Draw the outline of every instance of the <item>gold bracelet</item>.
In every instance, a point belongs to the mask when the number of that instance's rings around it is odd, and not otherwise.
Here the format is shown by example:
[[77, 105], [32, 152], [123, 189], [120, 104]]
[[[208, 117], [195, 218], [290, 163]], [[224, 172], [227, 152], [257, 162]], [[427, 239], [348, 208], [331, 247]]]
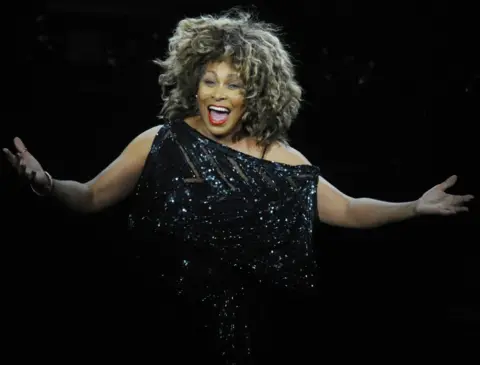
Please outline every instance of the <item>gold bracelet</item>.
[[48, 184], [47, 193], [43, 193], [43, 194], [39, 192], [33, 187], [32, 182], [30, 185], [31, 188], [34, 193], [39, 196], [46, 196], [51, 194], [53, 190], [54, 185], [52, 176], [46, 171], [44, 171], [48, 181]]

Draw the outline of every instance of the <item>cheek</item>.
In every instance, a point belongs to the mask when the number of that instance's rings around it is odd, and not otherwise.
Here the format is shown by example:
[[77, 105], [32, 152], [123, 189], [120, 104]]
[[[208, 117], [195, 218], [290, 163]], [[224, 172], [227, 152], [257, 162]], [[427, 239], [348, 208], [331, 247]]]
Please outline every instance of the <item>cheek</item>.
[[239, 95], [241, 96], [237, 96], [231, 100], [236, 108], [241, 108], [242, 110], [245, 109], [245, 101], [243, 95]]
[[208, 99], [209, 95], [209, 90], [204, 88], [205, 87], [199, 87], [199, 88], [197, 92], [197, 100], [199, 101], [203, 101]]

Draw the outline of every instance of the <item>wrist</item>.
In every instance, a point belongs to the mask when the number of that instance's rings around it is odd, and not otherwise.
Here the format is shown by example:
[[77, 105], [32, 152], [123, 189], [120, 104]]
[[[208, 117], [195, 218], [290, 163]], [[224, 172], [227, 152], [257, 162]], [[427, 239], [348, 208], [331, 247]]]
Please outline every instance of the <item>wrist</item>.
[[47, 171], [43, 171], [46, 182], [45, 184], [35, 184], [33, 181], [30, 185], [31, 188], [34, 193], [39, 196], [47, 196], [52, 194], [54, 186], [54, 181], [52, 177]]
[[412, 216], [415, 217], [421, 215], [421, 213], [418, 208], [419, 206], [419, 201], [418, 199], [412, 202], [411, 201], [411, 206]]

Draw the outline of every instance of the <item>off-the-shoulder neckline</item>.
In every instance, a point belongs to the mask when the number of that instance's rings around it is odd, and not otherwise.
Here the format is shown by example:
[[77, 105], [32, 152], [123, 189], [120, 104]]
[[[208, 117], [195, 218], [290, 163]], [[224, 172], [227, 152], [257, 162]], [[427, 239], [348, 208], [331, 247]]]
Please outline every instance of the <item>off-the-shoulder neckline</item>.
[[306, 164], [293, 165], [280, 162], [263, 159], [254, 156], [237, 150], [230, 147], [212, 139], [204, 135], [191, 126], [183, 119], [180, 119], [173, 122], [180, 124], [183, 124], [187, 131], [203, 142], [208, 144], [221, 150], [226, 153], [245, 160], [249, 160], [253, 161], [257, 163], [265, 163], [276, 167], [285, 168], [290, 168], [302, 170], [304, 169], [311, 170], [309, 169], [318, 170], [317, 166]]

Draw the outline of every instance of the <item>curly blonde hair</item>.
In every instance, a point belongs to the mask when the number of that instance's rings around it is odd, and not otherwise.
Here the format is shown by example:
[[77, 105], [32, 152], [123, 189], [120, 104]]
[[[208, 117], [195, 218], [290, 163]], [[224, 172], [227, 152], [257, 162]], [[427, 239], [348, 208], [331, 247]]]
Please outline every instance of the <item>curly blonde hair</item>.
[[277, 141], [288, 142], [287, 133], [299, 110], [303, 90], [296, 81], [291, 57], [279, 39], [279, 28], [274, 25], [254, 20], [252, 14], [235, 9], [218, 16], [207, 15], [181, 20], [170, 39], [167, 58], [155, 61], [163, 70], [159, 78], [164, 103], [160, 115], [169, 118], [177, 116], [192, 116], [198, 113], [195, 95], [207, 63], [228, 58], [239, 72], [246, 86], [245, 95], [246, 109], [241, 119], [240, 127], [233, 137], [237, 141], [245, 137], [254, 137], [259, 145], [268, 145]]

